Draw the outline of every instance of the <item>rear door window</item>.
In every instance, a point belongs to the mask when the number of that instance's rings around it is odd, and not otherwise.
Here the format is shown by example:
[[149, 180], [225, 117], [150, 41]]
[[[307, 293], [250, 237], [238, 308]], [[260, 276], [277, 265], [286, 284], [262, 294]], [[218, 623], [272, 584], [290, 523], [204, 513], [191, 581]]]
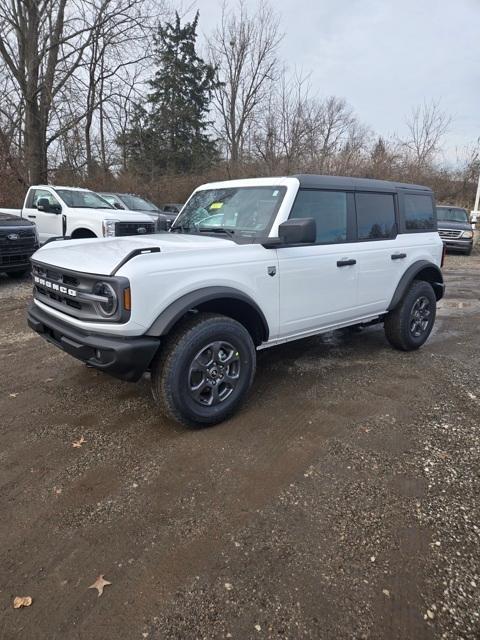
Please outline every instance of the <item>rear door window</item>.
[[356, 193], [355, 197], [357, 220], [357, 236], [359, 240], [377, 240], [388, 239], [394, 237], [396, 233], [395, 203], [393, 194], [373, 193]]
[[430, 195], [410, 194], [404, 194], [404, 205], [405, 225], [406, 231], [415, 231], [436, 230], [435, 219], [432, 197]]
[[328, 244], [343, 243], [347, 241], [347, 193], [340, 191], [299, 190], [289, 218], [314, 218], [316, 225], [316, 244]]

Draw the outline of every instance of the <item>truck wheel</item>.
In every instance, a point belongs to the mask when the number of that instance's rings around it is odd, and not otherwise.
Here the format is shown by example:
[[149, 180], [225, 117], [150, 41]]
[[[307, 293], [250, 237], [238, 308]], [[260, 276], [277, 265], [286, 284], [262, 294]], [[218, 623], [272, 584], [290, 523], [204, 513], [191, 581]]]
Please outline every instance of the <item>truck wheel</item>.
[[29, 274], [29, 269], [24, 269], [26, 270], [12, 271], [7, 272], [7, 276], [13, 279], [18, 279], [24, 277], [28, 272]]
[[209, 313], [200, 313], [183, 323], [170, 335], [152, 364], [151, 371], [152, 390], [154, 398], [165, 415], [189, 427], [200, 427], [219, 423], [235, 412], [245, 397], [250, 387], [254, 376], [256, 364], [256, 351], [251, 337], [245, 327], [238, 322], [226, 316]]
[[386, 337], [389, 342], [394, 348], [405, 351], [409, 351], [417, 349], [424, 344], [431, 332], [435, 320], [436, 310], [436, 298], [432, 286], [427, 282], [415, 279], [401, 301], [393, 311], [389, 312], [385, 319], [384, 326]]

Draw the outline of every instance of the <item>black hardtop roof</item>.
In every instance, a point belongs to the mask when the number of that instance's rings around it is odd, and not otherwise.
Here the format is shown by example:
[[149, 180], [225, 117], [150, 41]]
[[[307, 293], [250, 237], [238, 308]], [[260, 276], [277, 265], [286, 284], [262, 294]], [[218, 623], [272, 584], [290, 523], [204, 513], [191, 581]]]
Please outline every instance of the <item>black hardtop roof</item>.
[[292, 176], [299, 180], [301, 188], [337, 188], [358, 190], [379, 191], [417, 190], [431, 193], [431, 189], [426, 186], [373, 179], [353, 177], [345, 177], [324, 175], [302, 174]]

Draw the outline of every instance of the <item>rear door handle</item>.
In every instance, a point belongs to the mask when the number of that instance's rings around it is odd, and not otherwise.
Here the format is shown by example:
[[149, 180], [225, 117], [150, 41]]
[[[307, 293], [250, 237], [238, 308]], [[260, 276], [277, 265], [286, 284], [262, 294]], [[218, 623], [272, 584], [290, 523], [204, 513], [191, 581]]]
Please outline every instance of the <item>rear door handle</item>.
[[392, 254], [391, 257], [392, 260], [403, 259], [407, 257], [407, 254], [405, 253], [400, 253], [396, 254]]
[[34, 218], [35, 220], [36, 216], [37, 215], [27, 215], [28, 218]]
[[357, 264], [355, 259], [343, 259], [345, 260], [341, 260], [337, 261], [337, 267], [349, 266]]

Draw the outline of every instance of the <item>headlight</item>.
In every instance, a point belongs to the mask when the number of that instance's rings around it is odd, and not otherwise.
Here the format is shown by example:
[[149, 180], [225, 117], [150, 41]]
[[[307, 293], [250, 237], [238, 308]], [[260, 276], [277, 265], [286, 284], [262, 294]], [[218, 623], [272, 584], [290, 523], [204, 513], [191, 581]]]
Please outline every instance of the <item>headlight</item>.
[[103, 300], [96, 300], [95, 304], [102, 315], [108, 317], [113, 316], [117, 310], [118, 304], [118, 298], [116, 292], [110, 284], [105, 282], [97, 282], [94, 287], [93, 292], [94, 295], [103, 298]]
[[473, 231], [464, 231], [462, 234], [462, 238], [469, 239], [473, 238]]
[[103, 236], [106, 237], [112, 237], [116, 235], [116, 226], [117, 222], [120, 222], [117, 220], [113, 220], [107, 219], [109, 220], [103, 220]]

